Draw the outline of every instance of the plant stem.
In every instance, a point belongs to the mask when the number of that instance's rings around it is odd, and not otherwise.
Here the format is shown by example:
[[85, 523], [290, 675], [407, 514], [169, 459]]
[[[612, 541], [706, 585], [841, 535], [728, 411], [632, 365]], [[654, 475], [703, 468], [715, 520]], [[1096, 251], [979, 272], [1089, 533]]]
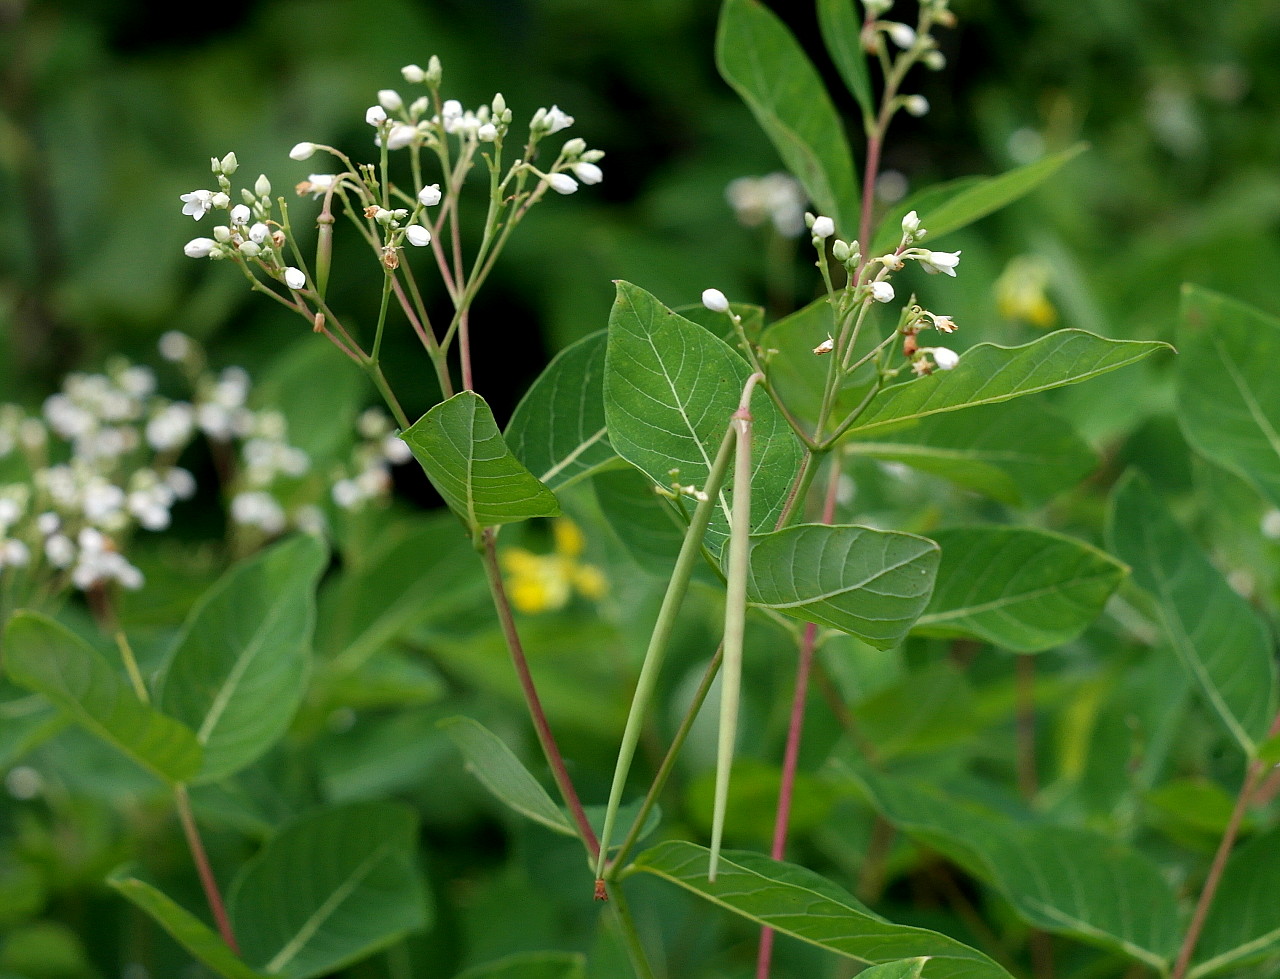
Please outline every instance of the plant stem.
[[485, 528], [482, 532], [483, 546], [481, 554], [492, 596], [506, 641], [536, 733], [561, 795], [571, 814], [590, 856], [594, 860], [600, 852], [600, 846], [569, 775], [538, 695], [515, 623], [498, 564], [493, 528]]
[[615, 916], [624, 940], [631, 963], [638, 979], [656, 979], [656, 975], [649, 963], [632, 914], [621, 885], [615, 883], [608, 891]]
[[1034, 690], [1035, 676], [1034, 658], [1029, 654], [1015, 653], [1016, 713], [1017, 765], [1019, 790], [1025, 801], [1031, 802], [1039, 792], [1036, 765]]
[[178, 783], [174, 788], [175, 803], [181, 825], [209, 906], [219, 932], [226, 945], [238, 956], [239, 950], [219, 889], [208, 860], [192, 811], [186, 786]]
[[[1237, 838], [1246, 810], [1262, 777], [1272, 766], [1265, 762], [1255, 759], [1249, 763], [1243, 783], [1197, 902], [1191, 921], [1176, 960], [1170, 979], [1184, 979], [1224, 871], [1228, 858]], [[1276, 714], [1267, 735], [1268, 739], [1280, 732], [1280, 714]]]

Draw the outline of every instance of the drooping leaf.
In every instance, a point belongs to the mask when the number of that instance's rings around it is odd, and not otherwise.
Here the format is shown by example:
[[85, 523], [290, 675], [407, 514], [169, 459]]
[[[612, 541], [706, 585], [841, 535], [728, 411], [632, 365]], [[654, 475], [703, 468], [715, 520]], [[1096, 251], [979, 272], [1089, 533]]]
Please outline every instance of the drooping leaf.
[[514, 411], [506, 430], [505, 439], [515, 457], [554, 492], [619, 461], [608, 439], [604, 407], [604, 375], [607, 332], [602, 330], [586, 337], [559, 352], [529, 389]]
[[[918, 210], [922, 223], [929, 233], [924, 245], [931, 247], [943, 235], [964, 227], [1004, 207], [1028, 193], [1055, 173], [1064, 165], [1088, 148], [1087, 144], [1079, 143], [1070, 148], [1000, 175], [964, 185], [946, 201]], [[901, 219], [912, 207], [908, 201], [907, 207], [896, 208], [885, 217], [873, 238], [874, 244], [871, 254], [879, 254], [897, 247], [901, 237]]]
[[1280, 391], [1272, 367], [1280, 353], [1280, 320], [1250, 306], [1190, 284], [1183, 289], [1181, 315], [1176, 339], [1180, 354], [1176, 363], [1178, 421], [1190, 444], [1200, 454], [1248, 481], [1274, 506], [1280, 506]]
[[193, 728], [205, 752], [198, 779], [207, 781], [227, 777], [258, 758], [285, 733], [302, 698], [309, 673], [317, 580], [327, 564], [327, 549], [320, 539], [304, 535], [279, 543], [235, 565], [200, 599], [176, 640], [163, 677], [159, 701], [164, 710]]
[[940, 553], [933, 541], [913, 535], [848, 525], [803, 524], [752, 537], [747, 592], [749, 603], [774, 609], [804, 621], [822, 623], [855, 636], [880, 649], [897, 645], [929, 601]]
[[239, 873], [230, 891], [230, 916], [244, 958], [262, 971], [292, 979], [304, 979], [329, 973], [387, 946], [428, 923], [430, 913], [416, 858], [416, 821], [413, 812], [401, 806], [383, 802], [360, 802], [319, 810], [286, 825]]
[[154, 886], [132, 875], [127, 868], [121, 868], [108, 877], [106, 883], [149, 915], [176, 941], [201, 963], [227, 979], [264, 979], [264, 974], [253, 969], [233, 953], [217, 934], [199, 919]]
[[1013, 651], [1027, 653], [1043, 651], [1074, 639], [1097, 617], [1126, 574], [1126, 568], [1110, 556], [1084, 542], [1050, 532], [1020, 527], [991, 526], [944, 529], [932, 535], [943, 551], [930, 607], [919, 617], [913, 630], [925, 635], [975, 638]]
[[516, 953], [499, 960], [470, 968], [457, 975], [456, 979], [586, 979], [586, 957], [579, 953], [550, 951]]
[[904, 420], [916, 419], [973, 406], [990, 404], [1075, 383], [1131, 364], [1169, 345], [1160, 342], [1110, 340], [1079, 330], [1058, 330], [1025, 345], [1011, 348], [982, 343], [966, 351], [954, 369], [890, 386], [877, 395], [845, 438], [858, 438]]
[[[666, 308], [652, 295], [626, 282], [620, 282], [610, 321], [605, 383], [605, 410], [614, 449], [662, 488], [673, 482], [703, 488], [751, 369], [727, 344]], [[801, 446], [783, 417], [761, 391], [751, 401], [757, 450], [753, 451], [752, 528], [773, 528], [800, 462]], [[722, 493], [722, 506], [714, 512], [704, 540], [710, 554], [718, 555], [728, 535], [727, 493]]]
[[756, 0], [726, 0], [721, 10], [716, 41], [716, 62], [721, 76], [743, 99], [791, 172], [798, 178], [818, 210], [833, 219], [846, 238], [856, 235], [858, 193], [850, 151], [841, 120], [817, 72], [794, 37], [778, 17]]
[[463, 391], [432, 408], [400, 436], [410, 447], [432, 483], [450, 507], [474, 533], [481, 528], [533, 518], [559, 515], [561, 509], [554, 495], [512, 453], [502, 437], [488, 404], [473, 391]]
[[1246, 753], [1253, 755], [1274, 713], [1276, 676], [1269, 630], [1246, 601], [1238, 595], [1183, 530], [1144, 477], [1135, 472], [1125, 477], [1114, 490], [1108, 520], [1108, 539], [1111, 550], [1132, 567], [1133, 581], [1155, 599], [1166, 635], [1207, 703]]
[[708, 849], [685, 841], [667, 841], [638, 855], [632, 871], [652, 874], [670, 881], [734, 913], [841, 956], [872, 964], [896, 963], [905, 958], [928, 956], [923, 979], [1010, 979], [1006, 971], [982, 953], [934, 931], [887, 922], [826, 879], [802, 867], [775, 861], [751, 852], [723, 851], [715, 884], [707, 880]]
[[1201, 934], [1188, 975], [1190, 979], [1197, 979], [1229, 969], [1236, 969], [1276, 954], [1280, 946], [1280, 904], [1275, 897], [1275, 883], [1280, 877], [1280, 828], [1274, 828], [1243, 845], [1230, 857]]
[[1098, 458], [1066, 419], [1026, 399], [1017, 404], [997, 403], [928, 417], [848, 444], [848, 451], [878, 459], [902, 463], [1013, 506], [1038, 506], [1060, 491], [1075, 484], [1095, 467]]
[[857, 101], [865, 118], [873, 118], [875, 114], [870, 77], [867, 65], [867, 55], [861, 44], [862, 20], [855, 10], [855, 5], [844, 0], [819, 0], [817, 10], [820, 28], [825, 45], [842, 78]]
[[470, 718], [459, 716], [445, 719], [438, 724], [461, 751], [471, 772], [498, 799], [517, 812], [557, 832], [573, 836], [577, 831], [542, 786], [498, 737], [478, 722]]
[[39, 613], [20, 611], [11, 616], [4, 635], [5, 661], [10, 678], [16, 683], [48, 698], [61, 712], [162, 779], [172, 783], [183, 782], [194, 776], [201, 766], [201, 747], [194, 732], [180, 721], [161, 713], [140, 699], [123, 676], [102, 655], [65, 627]]

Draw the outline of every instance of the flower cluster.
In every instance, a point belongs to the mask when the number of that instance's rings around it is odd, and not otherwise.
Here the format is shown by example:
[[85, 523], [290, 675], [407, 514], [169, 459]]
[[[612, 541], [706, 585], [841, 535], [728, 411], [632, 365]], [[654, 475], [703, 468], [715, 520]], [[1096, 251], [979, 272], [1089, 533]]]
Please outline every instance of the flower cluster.
[[760, 177], [740, 177], [730, 182], [726, 189], [726, 197], [739, 223], [747, 227], [757, 227], [769, 220], [778, 234], [790, 238], [798, 237], [805, 229], [804, 219], [805, 193], [800, 182], [787, 173], [777, 172]]
[[506, 583], [512, 604], [519, 611], [530, 614], [559, 610], [565, 606], [575, 592], [590, 600], [598, 600], [608, 592], [608, 584], [600, 568], [580, 561], [586, 545], [581, 530], [571, 520], [562, 517], [554, 519], [552, 526], [554, 549], [551, 554], [536, 554], [523, 548], [513, 547], [502, 551], [502, 563], [507, 573]]
[[[860, 43], [866, 51], [886, 63], [894, 62], [890, 75], [899, 79], [916, 61], [935, 71], [945, 68], [946, 60], [932, 34], [933, 26], [953, 27], [956, 19], [949, 8], [950, 0], [921, 0], [916, 26], [884, 18], [894, 6], [894, 0], [862, 0], [865, 14]], [[890, 108], [894, 111], [901, 109], [916, 117], [925, 115], [930, 107], [924, 96], [918, 94], [894, 95]]]

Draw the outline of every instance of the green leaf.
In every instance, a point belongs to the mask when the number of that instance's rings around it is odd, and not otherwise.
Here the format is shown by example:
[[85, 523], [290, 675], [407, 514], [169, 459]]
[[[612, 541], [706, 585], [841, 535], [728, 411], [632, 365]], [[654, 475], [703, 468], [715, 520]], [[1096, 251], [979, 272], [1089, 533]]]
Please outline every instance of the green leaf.
[[1257, 760], [1265, 764], [1274, 765], [1280, 764], [1280, 733], [1268, 738], [1259, 745], [1256, 756]]
[[999, 403], [919, 419], [885, 433], [847, 444], [848, 451], [882, 460], [898, 462], [938, 476], [1012, 506], [1038, 506], [1058, 492], [1077, 483], [1097, 465], [1097, 456], [1064, 418], [1030, 401]]
[[505, 439], [515, 457], [553, 491], [570, 485], [604, 468], [618, 463], [618, 458], [609, 441], [604, 412], [604, 376], [607, 333], [603, 330], [588, 336], [559, 352], [533, 384], [517, 406], [506, 429]]
[[982, 343], [965, 352], [956, 368], [890, 386], [878, 394], [845, 438], [882, 430], [892, 424], [968, 407], [990, 404], [1075, 383], [1132, 364], [1158, 350], [1170, 348], [1161, 342], [1109, 340], [1080, 330], [1058, 330], [1025, 345], [1011, 348]]
[[867, 65], [867, 55], [861, 44], [862, 20], [855, 11], [855, 5], [847, 0], [818, 0], [817, 11], [820, 28], [825, 45], [844, 82], [855, 97], [865, 118], [873, 118], [875, 114], [870, 77]]
[[776, 351], [770, 354], [767, 366], [769, 381], [790, 411], [812, 428], [820, 411], [828, 361], [813, 354], [813, 349], [834, 333], [836, 328], [831, 305], [825, 296], [769, 325], [759, 341], [762, 349]]
[[425, 927], [430, 917], [416, 856], [416, 819], [408, 808], [384, 802], [361, 802], [320, 810], [285, 826], [240, 872], [230, 892], [230, 916], [244, 958], [263, 971], [291, 979], [305, 979], [335, 971], [397, 941], [406, 934]]
[[1275, 669], [1269, 630], [1244, 598], [1239, 596], [1187, 535], [1143, 476], [1134, 472], [1125, 477], [1113, 492], [1108, 520], [1109, 549], [1131, 566], [1134, 582], [1155, 598], [1166, 635], [1208, 704], [1247, 754], [1254, 755], [1275, 711]]
[[473, 391], [463, 391], [432, 408], [400, 436], [410, 447], [435, 488], [473, 534], [481, 528], [533, 518], [559, 515], [561, 509], [554, 495], [512, 453], [501, 436], [488, 404]]
[[149, 915], [176, 941], [208, 968], [227, 979], [263, 979], [263, 973], [257, 972], [236, 956], [220, 937], [198, 918], [172, 900], [169, 896], [152, 885], [131, 875], [126, 868], [121, 868], [107, 878], [106, 883]]
[[858, 973], [858, 979], [921, 979], [925, 965], [930, 959], [926, 956], [914, 958], [872, 967]]
[[322, 540], [304, 535], [286, 540], [234, 565], [202, 598], [190, 614], [176, 640], [164, 673], [159, 700], [162, 708], [194, 729], [205, 754], [198, 780], [218, 780], [241, 769], [265, 753], [286, 731], [305, 691], [310, 666], [316, 584], [327, 563], [327, 550]]
[[455, 979], [586, 979], [586, 958], [580, 953], [551, 951], [516, 953], [499, 960], [470, 968], [457, 975]]
[[13, 682], [42, 694], [67, 716], [165, 781], [175, 783], [189, 780], [201, 768], [201, 747], [192, 729], [143, 702], [119, 673], [101, 654], [57, 622], [35, 612], [17, 611], [10, 619], [4, 634], [5, 661]]
[[882, 649], [897, 645], [929, 601], [939, 560], [938, 546], [928, 539], [908, 534], [847, 525], [803, 524], [752, 537], [747, 593], [750, 604], [771, 608], [804, 621], [824, 624], [848, 633]]
[[1177, 341], [1180, 353], [1176, 365], [1178, 420], [1190, 444], [1200, 454], [1248, 481], [1273, 506], [1280, 506], [1280, 385], [1276, 384], [1274, 366], [1280, 354], [1280, 319], [1211, 291], [1184, 285]]
[[1280, 947], [1280, 904], [1275, 897], [1275, 882], [1280, 879], [1280, 827], [1276, 827], [1237, 849], [1229, 859], [1199, 940], [1188, 979], [1196, 979], [1229, 969], [1235, 969], [1274, 955]]
[[814, 67], [781, 20], [757, 0], [726, 0], [721, 10], [716, 41], [716, 62], [721, 76], [736, 91], [750, 109], [790, 171], [798, 178], [818, 211], [833, 218], [845, 238], [854, 236], [858, 225], [858, 191], [850, 152], [842, 121]]
[[638, 855], [630, 872], [643, 872], [664, 878], [711, 902], [757, 923], [842, 956], [871, 964], [895, 963], [906, 957], [928, 956], [926, 979], [1008, 979], [1009, 973], [983, 954], [935, 931], [889, 923], [826, 879], [806, 869], [743, 851], [723, 851], [715, 884], [707, 881], [708, 849], [684, 841], [667, 841]]
[[313, 471], [341, 458], [350, 451], [356, 432], [356, 420], [365, 401], [372, 392], [367, 377], [327, 343], [316, 343], [314, 335], [307, 335], [292, 344], [273, 360], [265, 374], [253, 385], [252, 406], [280, 413], [286, 421], [288, 443], [305, 451], [313, 460]]
[[[605, 409], [614, 449], [661, 487], [669, 487], [674, 480], [683, 485], [704, 486], [716, 454], [738, 404], [751, 369], [727, 344], [666, 308], [650, 294], [626, 282], [620, 282], [610, 321], [605, 383]], [[752, 495], [752, 529], [774, 527], [801, 459], [801, 446], [776, 407], [759, 391], [752, 403], [754, 437]], [[722, 506], [713, 513], [704, 541], [709, 554], [718, 555], [728, 535], [727, 493], [722, 493]]]
[[[929, 232], [926, 240], [930, 248], [939, 237], [964, 227], [1004, 207], [1028, 193], [1055, 173], [1064, 165], [1088, 148], [1087, 144], [1079, 143], [1066, 150], [997, 176], [966, 184], [947, 200], [923, 209], [917, 207], [922, 224]], [[901, 219], [913, 206], [897, 207], [885, 217], [873, 238], [874, 244], [870, 254], [877, 254], [894, 249], [901, 239]]]
[[512, 809], [554, 831], [568, 835], [576, 835], [576, 830], [543, 787], [499, 738], [478, 722], [470, 718], [458, 716], [441, 720], [438, 725], [458, 747], [466, 760], [468, 768], [493, 795]]
[[1039, 652], [1075, 639], [1101, 612], [1108, 599], [1125, 577], [1126, 568], [1109, 555], [1083, 542], [1054, 533], [1026, 528], [993, 526], [946, 529], [932, 534], [942, 553], [932, 600], [913, 630], [925, 635], [973, 638], [1021, 653]]

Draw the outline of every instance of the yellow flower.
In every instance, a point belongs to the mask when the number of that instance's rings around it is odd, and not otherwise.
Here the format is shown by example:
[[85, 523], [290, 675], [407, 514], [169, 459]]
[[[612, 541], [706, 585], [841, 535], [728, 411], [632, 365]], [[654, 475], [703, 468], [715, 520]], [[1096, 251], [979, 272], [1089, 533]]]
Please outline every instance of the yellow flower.
[[512, 605], [519, 611], [530, 614], [559, 610], [567, 605], [574, 592], [590, 600], [602, 598], [608, 591], [607, 580], [599, 567], [579, 561], [585, 549], [585, 540], [579, 527], [568, 518], [556, 518], [552, 525], [554, 551], [550, 554], [538, 554], [516, 547], [506, 549], [500, 558], [507, 573], [506, 584]]
[[997, 305], [1001, 315], [1007, 318], [1021, 320], [1042, 329], [1048, 329], [1057, 323], [1057, 311], [1046, 295], [1045, 290], [1050, 274], [1050, 267], [1047, 261], [1041, 257], [1024, 255], [1013, 258], [995, 284]]

